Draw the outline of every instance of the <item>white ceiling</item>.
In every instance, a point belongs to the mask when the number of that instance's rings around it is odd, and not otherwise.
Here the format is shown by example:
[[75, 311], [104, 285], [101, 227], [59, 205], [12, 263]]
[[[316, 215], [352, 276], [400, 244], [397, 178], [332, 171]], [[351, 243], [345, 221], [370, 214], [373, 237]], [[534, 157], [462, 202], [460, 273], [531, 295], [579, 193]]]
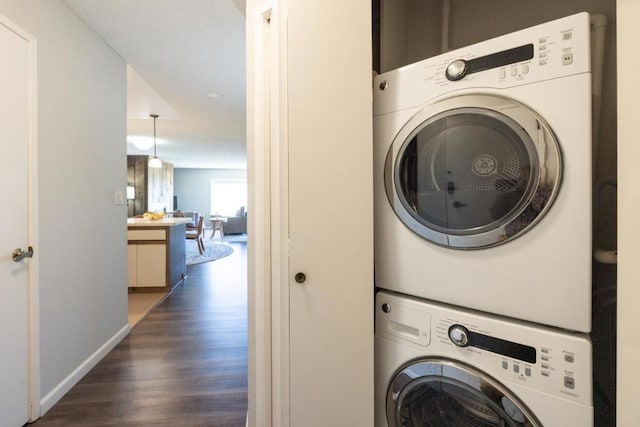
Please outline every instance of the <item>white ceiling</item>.
[[[153, 138], [153, 120], [148, 116], [152, 113], [159, 114], [157, 121], [157, 155], [161, 160], [173, 163], [175, 167], [202, 168], [246, 168], [246, 154], [245, 17], [245, 0], [64, 0], [68, 7], [76, 14], [127, 62], [128, 100], [127, 127], [128, 141], [140, 137]], [[127, 154], [152, 154], [154, 149], [140, 150], [127, 142]]]

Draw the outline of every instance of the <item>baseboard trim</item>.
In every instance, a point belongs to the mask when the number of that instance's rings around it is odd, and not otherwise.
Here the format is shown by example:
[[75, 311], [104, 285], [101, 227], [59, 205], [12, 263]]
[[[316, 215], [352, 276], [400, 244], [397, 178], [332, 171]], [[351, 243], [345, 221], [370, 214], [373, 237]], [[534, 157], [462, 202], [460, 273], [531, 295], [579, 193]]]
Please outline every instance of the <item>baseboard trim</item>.
[[106, 342], [71, 373], [40, 401], [40, 416], [43, 416], [75, 385], [100, 361], [123, 339], [130, 333], [130, 326], [127, 324], [111, 338]]

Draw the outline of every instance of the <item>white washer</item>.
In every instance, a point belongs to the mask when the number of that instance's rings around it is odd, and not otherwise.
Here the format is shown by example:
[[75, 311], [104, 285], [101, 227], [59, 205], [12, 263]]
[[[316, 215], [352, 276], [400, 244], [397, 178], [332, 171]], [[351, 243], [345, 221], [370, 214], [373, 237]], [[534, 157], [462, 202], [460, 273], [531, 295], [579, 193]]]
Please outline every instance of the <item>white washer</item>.
[[379, 291], [376, 298], [376, 334], [375, 339], [376, 371], [376, 427], [409, 425], [416, 426], [549, 426], [593, 426], [591, 344], [585, 335], [509, 320], [469, 310], [455, 309], [446, 305]]
[[591, 329], [591, 110], [590, 25], [588, 13], [580, 13], [440, 55], [378, 76], [374, 85], [375, 274], [377, 287], [493, 313], [583, 332]]

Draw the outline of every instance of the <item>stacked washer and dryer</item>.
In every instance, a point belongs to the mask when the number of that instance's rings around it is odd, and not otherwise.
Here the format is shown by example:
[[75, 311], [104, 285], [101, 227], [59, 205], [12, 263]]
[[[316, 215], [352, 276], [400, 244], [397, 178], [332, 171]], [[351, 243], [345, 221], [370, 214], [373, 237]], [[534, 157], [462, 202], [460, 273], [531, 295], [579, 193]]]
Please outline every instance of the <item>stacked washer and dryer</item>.
[[433, 57], [378, 76], [374, 84], [375, 259], [376, 288], [376, 426], [536, 426], [593, 425], [591, 344], [587, 335], [591, 327], [591, 201], [591, 113], [590, 20], [588, 13], [580, 13]]

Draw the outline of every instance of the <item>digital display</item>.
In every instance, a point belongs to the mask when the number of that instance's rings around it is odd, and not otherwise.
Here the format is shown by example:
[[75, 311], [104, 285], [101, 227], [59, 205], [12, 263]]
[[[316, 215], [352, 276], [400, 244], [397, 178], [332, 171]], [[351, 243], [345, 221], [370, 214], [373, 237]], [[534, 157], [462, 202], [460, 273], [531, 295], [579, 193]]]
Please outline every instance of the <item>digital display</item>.
[[472, 59], [467, 61], [467, 70], [466, 74], [470, 74], [519, 62], [532, 59], [534, 55], [534, 44], [528, 44], [522, 46], [506, 50], [485, 56]]
[[469, 331], [469, 345], [495, 353], [523, 361], [532, 364], [536, 362], [536, 349], [533, 347], [493, 337]]

